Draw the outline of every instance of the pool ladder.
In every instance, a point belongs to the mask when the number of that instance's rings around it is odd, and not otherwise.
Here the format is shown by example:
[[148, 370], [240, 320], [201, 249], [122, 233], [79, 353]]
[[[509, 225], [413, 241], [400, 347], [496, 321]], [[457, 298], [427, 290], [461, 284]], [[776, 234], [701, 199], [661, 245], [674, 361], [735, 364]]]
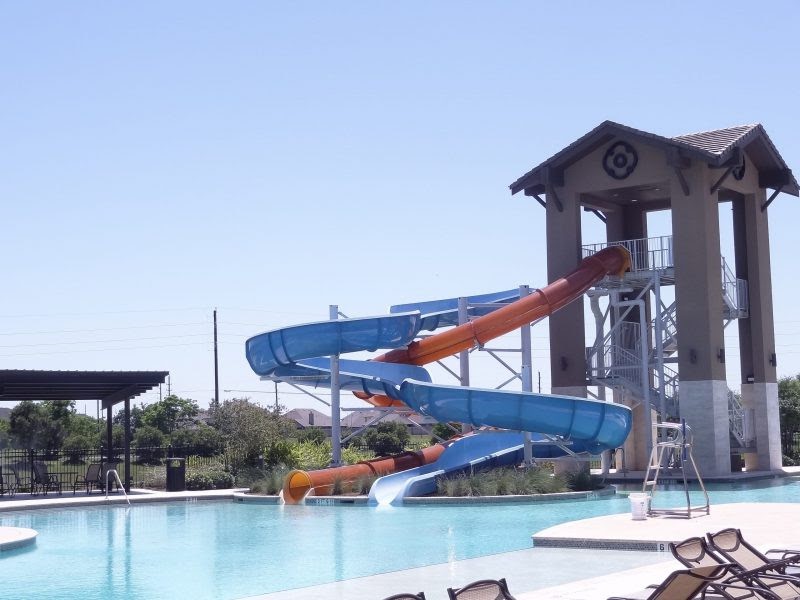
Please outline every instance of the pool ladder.
[[[643, 492], [650, 492], [650, 501], [647, 512], [648, 516], [663, 515], [692, 517], [694, 512], [703, 512], [710, 515], [710, 506], [709, 497], [703, 481], [692, 455], [692, 446], [693, 438], [691, 428], [683, 421], [679, 423], [662, 423], [655, 426], [661, 440], [653, 446], [643, 485]], [[652, 501], [656, 494], [660, 473], [663, 468], [680, 470], [686, 501], [686, 507], [671, 509], [656, 509], [652, 507]], [[691, 465], [705, 499], [704, 505], [692, 507], [686, 473], [687, 462]]]
[[122, 483], [118, 473], [116, 469], [109, 469], [106, 474], [105, 488], [106, 494], [106, 501], [109, 497], [110, 479], [112, 475], [117, 484], [118, 488], [122, 490], [128, 505], [130, 506], [130, 501], [126, 489]]

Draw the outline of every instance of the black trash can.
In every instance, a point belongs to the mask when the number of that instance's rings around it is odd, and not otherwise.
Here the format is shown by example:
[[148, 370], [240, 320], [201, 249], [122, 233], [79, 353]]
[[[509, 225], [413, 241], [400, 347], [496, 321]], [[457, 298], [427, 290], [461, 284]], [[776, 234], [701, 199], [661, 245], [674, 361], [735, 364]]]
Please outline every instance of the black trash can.
[[186, 458], [166, 458], [166, 492], [182, 491], [186, 490]]

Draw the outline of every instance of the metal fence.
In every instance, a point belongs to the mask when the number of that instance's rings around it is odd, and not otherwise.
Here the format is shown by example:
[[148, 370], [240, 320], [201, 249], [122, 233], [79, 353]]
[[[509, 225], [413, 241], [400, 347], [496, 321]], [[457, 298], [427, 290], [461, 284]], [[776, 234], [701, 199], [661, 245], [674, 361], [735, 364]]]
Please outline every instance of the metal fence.
[[781, 436], [782, 454], [791, 457], [800, 457], [800, 432], [782, 432]]
[[[126, 480], [124, 460], [120, 452], [109, 459], [100, 447], [96, 449], [42, 450], [28, 449], [0, 449], [0, 474], [5, 479], [11, 479], [16, 471], [19, 492], [31, 492], [34, 483], [33, 462], [41, 462], [45, 464], [49, 475], [53, 475], [60, 483], [63, 491], [74, 491], [76, 481], [81, 481], [87, 472], [89, 465], [100, 463], [117, 470], [122, 481]], [[133, 486], [163, 488], [166, 475], [165, 463], [167, 457], [177, 457], [186, 458], [188, 469], [217, 468], [226, 468], [229, 464], [227, 455], [205, 456], [203, 450], [193, 447], [145, 447], [131, 448], [131, 479]]]

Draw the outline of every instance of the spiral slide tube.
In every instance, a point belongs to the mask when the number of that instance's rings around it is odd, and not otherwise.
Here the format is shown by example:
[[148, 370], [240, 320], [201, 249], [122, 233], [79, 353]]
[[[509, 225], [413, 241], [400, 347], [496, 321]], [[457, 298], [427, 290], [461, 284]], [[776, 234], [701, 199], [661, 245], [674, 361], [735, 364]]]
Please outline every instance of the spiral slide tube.
[[[423, 365], [481, 344], [547, 316], [577, 298], [607, 274], [623, 274], [631, 259], [623, 247], [610, 247], [582, 261], [574, 271], [544, 288], [464, 324], [417, 342], [412, 342], [424, 324], [436, 323], [451, 324], [453, 320], [410, 312], [381, 317], [329, 321], [280, 329], [255, 336], [246, 342], [247, 357], [255, 373], [276, 380], [318, 386], [330, 385], [329, 362], [322, 356], [354, 351], [386, 348], [394, 350], [372, 361], [346, 361], [343, 380], [345, 388], [377, 405], [404, 405], [443, 421], [459, 420], [473, 424], [552, 434], [583, 441], [592, 452], [617, 447], [626, 438], [631, 426], [630, 410], [623, 406], [571, 397], [434, 385]], [[415, 468], [435, 461], [444, 449], [434, 446], [412, 458], [408, 454], [333, 469], [289, 473], [284, 486], [284, 501], [297, 503], [311, 488], [323, 493], [330, 490], [335, 482], [353, 481], [365, 475], [385, 474], [405, 468]]]

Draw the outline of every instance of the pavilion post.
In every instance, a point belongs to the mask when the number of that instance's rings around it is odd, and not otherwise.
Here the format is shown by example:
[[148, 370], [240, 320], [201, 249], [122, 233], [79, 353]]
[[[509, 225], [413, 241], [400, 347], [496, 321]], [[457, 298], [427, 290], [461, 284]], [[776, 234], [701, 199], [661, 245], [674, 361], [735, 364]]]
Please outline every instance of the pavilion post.
[[112, 407], [110, 404], [106, 409], [106, 435], [107, 441], [106, 446], [107, 450], [106, 454], [106, 458], [109, 462], [112, 458], [114, 453], [113, 450], [113, 440], [112, 417]]
[[130, 447], [131, 437], [130, 414], [130, 398], [127, 398], [124, 402], [124, 455], [125, 477], [124, 486], [126, 493], [130, 493], [131, 481]]

